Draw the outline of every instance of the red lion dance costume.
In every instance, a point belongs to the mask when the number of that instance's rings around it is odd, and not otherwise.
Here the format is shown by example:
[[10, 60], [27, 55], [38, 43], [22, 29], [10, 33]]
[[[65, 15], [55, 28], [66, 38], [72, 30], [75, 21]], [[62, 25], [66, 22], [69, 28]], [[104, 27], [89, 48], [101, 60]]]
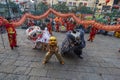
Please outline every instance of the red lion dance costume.
[[10, 44], [10, 46], [13, 51], [14, 47], [19, 47], [17, 45], [16, 38], [16, 34], [17, 36], [16, 31], [13, 25], [14, 24], [7, 23], [5, 25], [8, 35], [8, 39]]

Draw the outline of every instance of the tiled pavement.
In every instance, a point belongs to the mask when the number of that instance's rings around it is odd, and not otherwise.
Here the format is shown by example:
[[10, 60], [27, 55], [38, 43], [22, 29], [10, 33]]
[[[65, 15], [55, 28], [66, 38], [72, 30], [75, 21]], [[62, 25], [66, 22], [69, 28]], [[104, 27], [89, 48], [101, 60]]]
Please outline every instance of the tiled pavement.
[[[64, 65], [59, 64], [59, 63], [55, 57], [55, 56], [52, 57], [50, 61], [50, 62], [45, 65], [42, 64], [42, 61], [46, 52], [39, 50], [33, 50], [33, 43], [26, 39], [25, 30], [19, 29], [17, 30], [18, 36], [17, 34], [18, 40], [19, 48], [14, 49], [16, 50], [11, 50], [7, 39], [7, 34], [5, 34], [3, 35], [5, 44], [5, 50], [4, 47], [3, 48], [1, 37], [0, 40], [0, 80], [120, 80], [120, 53], [118, 52], [118, 48], [120, 48], [119, 42], [120, 40], [117, 38], [108, 36], [98, 35], [96, 37], [93, 43], [89, 42], [87, 42], [87, 46], [86, 47], [83, 51], [83, 55], [84, 59], [82, 60], [77, 57], [74, 55], [68, 55], [68, 57], [64, 57], [65, 63]], [[59, 46], [60, 46], [63, 39], [64, 39], [65, 35], [64, 33], [54, 33], [54, 34], [57, 38], [59, 42]], [[85, 38], [87, 41], [88, 35], [86, 33]]]

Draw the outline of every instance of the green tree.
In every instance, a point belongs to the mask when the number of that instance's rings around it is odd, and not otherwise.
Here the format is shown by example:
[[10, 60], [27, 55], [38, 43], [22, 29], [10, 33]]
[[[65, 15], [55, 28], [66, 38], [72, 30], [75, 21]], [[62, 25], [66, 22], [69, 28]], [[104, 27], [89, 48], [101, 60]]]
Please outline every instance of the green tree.
[[79, 3], [79, 6], [78, 6], [76, 11], [81, 13], [84, 14], [93, 14], [93, 12], [91, 8], [89, 7], [85, 7], [87, 6], [82, 4], [84, 3]]
[[80, 10], [83, 5], [83, 3], [79, 3], [79, 5], [77, 9]]
[[65, 2], [61, 3], [60, 3], [53, 5], [53, 8], [58, 11], [63, 13], [67, 13], [69, 10], [68, 5], [67, 7]]
[[9, 4], [10, 8], [11, 8], [13, 13], [19, 13], [20, 15], [21, 11], [18, 4], [15, 3], [10, 1]]
[[118, 10], [114, 9], [110, 12], [112, 13], [106, 13], [104, 14], [110, 17], [110, 19], [114, 19], [112, 18], [119, 16], [119, 14]]
[[2, 16], [7, 17], [5, 16], [9, 14], [5, 12], [7, 12], [7, 10], [6, 5], [1, 3], [0, 4], [0, 16]]
[[82, 6], [81, 6], [76, 10], [79, 12], [83, 14], [93, 14], [93, 12], [90, 7]]
[[37, 13], [35, 14], [41, 14], [45, 13], [48, 9], [49, 8], [47, 4], [42, 2], [40, 2], [37, 6], [37, 12], [36, 10]]

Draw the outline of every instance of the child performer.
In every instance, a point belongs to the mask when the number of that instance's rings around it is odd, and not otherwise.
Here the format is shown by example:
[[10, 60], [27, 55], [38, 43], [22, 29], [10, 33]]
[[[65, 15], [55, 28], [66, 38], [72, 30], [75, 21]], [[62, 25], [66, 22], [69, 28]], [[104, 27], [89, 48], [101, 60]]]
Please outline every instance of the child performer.
[[62, 57], [58, 51], [59, 49], [57, 43], [56, 37], [52, 36], [51, 36], [49, 40], [48, 47], [49, 45], [49, 49], [47, 53], [43, 62], [43, 64], [46, 64], [52, 56], [54, 54], [55, 54], [60, 63], [60, 64], [64, 64], [63, 58]]
[[[5, 25], [8, 35], [8, 37], [11, 49], [12, 49], [13, 51], [14, 47], [18, 47], [17, 44], [16, 35], [17, 37], [16, 31], [14, 25], [8, 22], [6, 23]], [[8, 17], [8, 21], [10, 20]]]

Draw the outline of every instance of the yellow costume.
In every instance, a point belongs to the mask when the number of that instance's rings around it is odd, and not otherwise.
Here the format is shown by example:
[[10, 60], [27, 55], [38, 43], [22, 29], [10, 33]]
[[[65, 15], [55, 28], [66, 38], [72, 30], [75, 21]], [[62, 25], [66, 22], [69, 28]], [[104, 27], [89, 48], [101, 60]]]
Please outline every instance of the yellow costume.
[[54, 53], [61, 64], [65, 64], [64, 63], [63, 59], [58, 50], [59, 50], [58, 45], [57, 47], [57, 42], [56, 37], [52, 36], [51, 36], [49, 40], [49, 45], [48, 43], [49, 49], [47, 53], [43, 62], [43, 64], [47, 63], [52, 56]]
[[120, 38], [120, 31], [116, 31], [114, 35], [116, 36], [114, 37]]

